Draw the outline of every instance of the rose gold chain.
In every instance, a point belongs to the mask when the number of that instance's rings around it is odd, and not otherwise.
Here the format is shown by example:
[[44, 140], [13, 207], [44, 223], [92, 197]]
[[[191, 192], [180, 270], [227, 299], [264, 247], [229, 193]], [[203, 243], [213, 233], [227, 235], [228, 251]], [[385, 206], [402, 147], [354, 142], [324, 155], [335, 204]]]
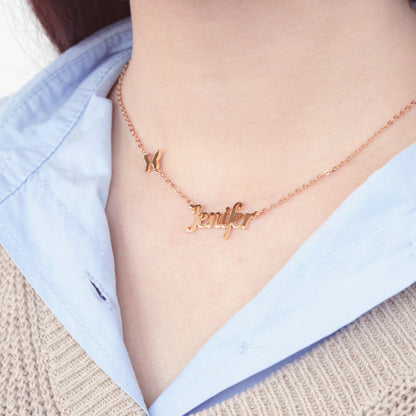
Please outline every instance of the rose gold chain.
[[[273, 203], [257, 212], [256, 217], [257, 217], [270, 211], [291, 198], [295, 195], [307, 189], [322, 178], [331, 174], [350, 161], [354, 158], [365, 148], [379, 135], [388, 128], [403, 115], [410, 110], [412, 106], [416, 104], [416, 100], [412, 100], [409, 104], [404, 107], [389, 120], [388, 120], [386, 124], [374, 133], [366, 142], [362, 144], [351, 153], [343, 160], [328, 170], [318, 174], [307, 182]], [[128, 114], [125, 108], [122, 98], [122, 82], [130, 61], [128, 61], [124, 66], [118, 79], [117, 94], [120, 108], [129, 128], [143, 155], [148, 153], [135, 130]], [[181, 198], [185, 200], [188, 206], [192, 209], [195, 204], [171, 179], [167, 177], [160, 167], [153, 169], [164, 181], [170, 185]]]

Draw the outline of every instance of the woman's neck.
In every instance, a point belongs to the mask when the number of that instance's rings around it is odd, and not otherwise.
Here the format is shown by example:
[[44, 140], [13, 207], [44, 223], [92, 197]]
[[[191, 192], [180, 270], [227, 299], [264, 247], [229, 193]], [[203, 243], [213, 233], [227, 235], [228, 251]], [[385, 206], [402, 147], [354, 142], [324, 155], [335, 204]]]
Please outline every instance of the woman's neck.
[[[293, 160], [303, 160], [305, 171], [315, 173], [317, 161], [326, 160], [327, 169], [360, 144], [398, 110], [416, 95], [416, 12], [411, 9], [406, 0], [347, 0], [343, 1], [321, 0], [142, 0], [131, 2], [133, 29], [133, 47], [132, 58], [123, 85], [123, 97], [134, 125], [149, 151], [160, 149], [171, 155], [166, 161], [181, 180], [187, 178], [188, 173], [203, 163], [215, 178], [215, 170], [220, 168], [218, 182], [224, 181], [223, 172], [235, 171], [237, 176], [253, 176], [253, 169], [259, 173], [266, 163], [269, 170], [290, 171]], [[273, 160], [280, 164], [273, 168]]]

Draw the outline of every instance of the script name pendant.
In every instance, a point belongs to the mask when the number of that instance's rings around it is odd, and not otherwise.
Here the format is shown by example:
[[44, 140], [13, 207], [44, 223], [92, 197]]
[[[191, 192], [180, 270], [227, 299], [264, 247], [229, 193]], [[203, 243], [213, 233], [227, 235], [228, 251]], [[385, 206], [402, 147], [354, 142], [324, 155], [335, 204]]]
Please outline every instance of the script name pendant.
[[152, 159], [150, 158], [150, 154], [145, 154], [143, 155], [145, 164], [145, 169], [146, 173], [150, 173], [152, 169], [157, 170], [159, 169], [160, 163], [161, 151], [157, 150]]
[[229, 207], [227, 207], [224, 213], [216, 212], [206, 213], [208, 212], [203, 212], [203, 207], [200, 205], [193, 205], [191, 206], [194, 216], [193, 224], [185, 229], [188, 232], [194, 232], [199, 228], [224, 228], [225, 232], [222, 239], [228, 239], [231, 233], [232, 228], [241, 229], [247, 229], [249, 222], [257, 217], [257, 211], [250, 213], [246, 213], [238, 212], [238, 210], [243, 208], [245, 205], [241, 202], [236, 202], [231, 211]]

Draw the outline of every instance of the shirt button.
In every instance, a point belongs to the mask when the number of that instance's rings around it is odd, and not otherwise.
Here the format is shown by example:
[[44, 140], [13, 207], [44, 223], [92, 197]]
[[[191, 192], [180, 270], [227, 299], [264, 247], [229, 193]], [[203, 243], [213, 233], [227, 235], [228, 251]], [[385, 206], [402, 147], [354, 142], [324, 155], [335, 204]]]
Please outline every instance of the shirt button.
[[247, 351], [248, 347], [248, 344], [245, 342], [244, 342], [240, 344], [239, 348], [239, 352], [242, 354]]

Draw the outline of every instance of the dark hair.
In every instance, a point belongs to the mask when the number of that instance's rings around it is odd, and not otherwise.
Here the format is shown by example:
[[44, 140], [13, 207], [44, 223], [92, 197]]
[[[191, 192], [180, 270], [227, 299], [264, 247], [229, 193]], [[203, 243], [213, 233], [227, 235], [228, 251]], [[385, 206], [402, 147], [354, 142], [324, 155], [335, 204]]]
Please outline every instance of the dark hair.
[[105, 26], [130, 15], [130, 9], [128, 1], [122, 0], [29, 0], [31, 7], [53, 43], [61, 53], [70, 47], [99, 29]]

